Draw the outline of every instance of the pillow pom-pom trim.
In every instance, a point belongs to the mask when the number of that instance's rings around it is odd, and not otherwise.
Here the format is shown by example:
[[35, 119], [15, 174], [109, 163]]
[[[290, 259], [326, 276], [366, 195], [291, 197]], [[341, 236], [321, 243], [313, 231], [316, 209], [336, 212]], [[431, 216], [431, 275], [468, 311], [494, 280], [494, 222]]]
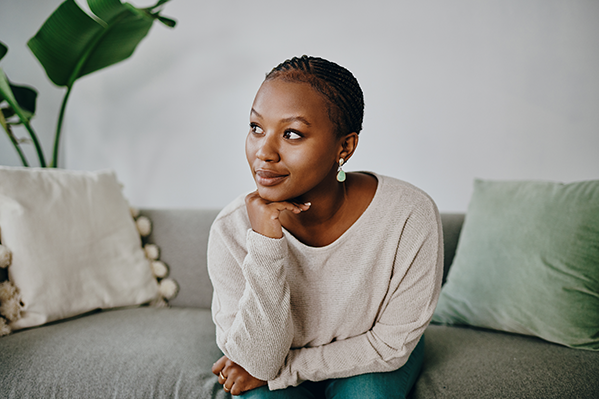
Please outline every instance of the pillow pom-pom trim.
[[153, 300], [150, 304], [150, 306], [158, 308], [168, 308], [169, 306], [168, 302], [163, 298], [160, 296], [157, 297], [157, 298]]
[[0, 317], [0, 337], [8, 335], [11, 333], [11, 329], [4, 318]]
[[130, 206], [129, 208], [131, 216], [135, 219], [139, 217], [140, 213], [139, 209], [135, 207]]
[[173, 299], [178, 295], [180, 288], [179, 284], [174, 280], [168, 277], [170, 273], [170, 269], [167, 264], [160, 260], [161, 252], [160, 247], [155, 244], [148, 242], [148, 236], [152, 233], [153, 224], [150, 218], [144, 215], [136, 208], [130, 206], [131, 215], [134, 220], [142, 242], [142, 246], [145, 256], [148, 260], [153, 275], [156, 279], [158, 284], [158, 296], [148, 304], [151, 306], [160, 308], [169, 307], [169, 300]]
[[19, 298], [13, 297], [7, 301], [3, 301], [0, 305], [0, 314], [10, 322], [16, 321], [20, 318], [21, 314], [21, 307]]
[[159, 247], [155, 244], [149, 244], [149, 243], [144, 245], [144, 250], [146, 258], [152, 261], [158, 260], [160, 256], [160, 251]]
[[166, 278], [160, 281], [159, 286], [159, 292], [161, 296], [167, 300], [174, 298], [178, 293], [179, 289], [179, 285], [175, 280]]
[[145, 237], [149, 236], [152, 230], [152, 224], [149, 218], [145, 216], [140, 216], [135, 221], [137, 229], [140, 235], [140, 236]]
[[[14, 322], [21, 318], [21, 310], [22, 308], [20, 294], [18, 288], [13, 285], [11, 281], [5, 281], [0, 284], [0, 316], [8, 322]], [[0, 329], [3, 329], [1, 325]], [[0, 336], [2, 336], [1, 332]]]
[[0, 245], [0, 268], [6, 268], [11, 264], [12, 258], [12, 254], [10, 250], [5, 246], [1, 244]]
[[0, 284], [0, 303], [10, 300], [12, 298], [19, 297], [19, 292], [17, 287], [12, 284], [13, 283], [9, 281], [5, 281], [1, 283]]
[[167, 265], [163, 262], [159, 260], [151, 261], [151, 265], [153, 274], [156, 278], [163, 279], [167, 277], [170, 271]]

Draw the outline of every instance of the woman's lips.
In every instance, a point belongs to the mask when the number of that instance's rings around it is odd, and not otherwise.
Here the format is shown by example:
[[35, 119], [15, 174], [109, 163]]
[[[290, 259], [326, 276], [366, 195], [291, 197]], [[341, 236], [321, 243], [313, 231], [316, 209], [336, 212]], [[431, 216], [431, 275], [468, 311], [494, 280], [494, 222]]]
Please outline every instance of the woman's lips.
[[255, 173], [257, 183], [262, 186], [272, 186], [278, 184], [285, 179], [289, 175], [280, 174], [272, 171], [264, 170], [257, 170]]

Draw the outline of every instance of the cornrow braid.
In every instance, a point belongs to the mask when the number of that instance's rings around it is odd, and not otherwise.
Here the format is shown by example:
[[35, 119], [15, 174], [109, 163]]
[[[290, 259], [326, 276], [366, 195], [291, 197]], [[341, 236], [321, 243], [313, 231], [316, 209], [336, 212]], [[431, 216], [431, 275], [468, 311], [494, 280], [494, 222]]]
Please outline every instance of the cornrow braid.
[[329, 104], [329, 117], [336, 128], [337, 135], [342, 136], [354, 132], [359, 133], [362, 129], [364, 110], [364, 102], [363, 93], [357, 80], [349, 70], [333, 62], [320, 58], [303, 55], [302, 57], [295, 57], [287, 60], [272, 69], [266, 76], [265, 80], [282, 79], [286, 81], [307, 83], [324, 96]]

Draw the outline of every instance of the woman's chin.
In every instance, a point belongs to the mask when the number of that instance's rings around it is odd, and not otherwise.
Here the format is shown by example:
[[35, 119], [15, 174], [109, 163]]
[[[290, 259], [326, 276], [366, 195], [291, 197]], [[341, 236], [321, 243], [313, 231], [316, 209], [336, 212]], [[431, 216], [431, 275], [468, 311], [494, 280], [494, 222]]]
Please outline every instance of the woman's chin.
[[277, 190], [273, 188], [269, 187], [258, 186], [258, 193], [260, 197], [267, 201], [272, 202], [280, 202], [289, 200], [290, 198], [288, 194], [284, 193], [280, 190]]

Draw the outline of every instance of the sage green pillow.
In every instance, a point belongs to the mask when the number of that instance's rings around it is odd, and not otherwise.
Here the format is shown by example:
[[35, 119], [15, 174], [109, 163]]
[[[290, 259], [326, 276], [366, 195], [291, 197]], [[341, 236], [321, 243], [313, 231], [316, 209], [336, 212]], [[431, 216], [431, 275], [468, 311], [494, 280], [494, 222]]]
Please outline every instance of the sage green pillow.
[[531, 181], [490, 181], [476, 180], [473, 193], [459, 240], [456, 254], [433, 317], [433, 322], [447, 324], [463, 324], [535, 336], [574, 348], [599, 350], [599, 180], [567, 184]]

